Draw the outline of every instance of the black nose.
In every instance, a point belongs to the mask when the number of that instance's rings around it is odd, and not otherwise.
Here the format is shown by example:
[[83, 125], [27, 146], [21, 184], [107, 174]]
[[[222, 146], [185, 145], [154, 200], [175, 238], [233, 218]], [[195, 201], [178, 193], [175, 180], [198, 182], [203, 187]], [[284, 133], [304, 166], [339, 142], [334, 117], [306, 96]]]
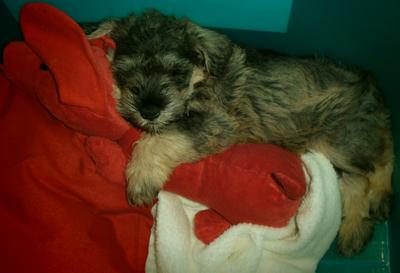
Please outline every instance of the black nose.
[[140, 113], [143, 118], [151, 121], [155, 119], [160, 115], [161, 107], [157, 105], [146, 105], [140, 109]]
[[140, 113], [143, 118], [151, 121], [157, 118], [167, 105], [167, 101], [166, 97], [159, 92], [148, 92], [145, 96], [140, 98], [138, 102], [138, 109]]

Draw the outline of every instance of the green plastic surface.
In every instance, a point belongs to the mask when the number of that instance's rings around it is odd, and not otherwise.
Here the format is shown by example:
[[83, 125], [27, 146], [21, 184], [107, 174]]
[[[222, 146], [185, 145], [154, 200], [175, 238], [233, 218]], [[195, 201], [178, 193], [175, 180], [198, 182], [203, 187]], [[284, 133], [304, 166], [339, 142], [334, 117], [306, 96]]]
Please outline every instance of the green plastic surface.
[[343, 273], [383, 273], [390, 272], [390, 248], [388, 227], [388, 223], [383, 223], [375, 228], [374, 236], [371, 241], [361, 254], [350, 258], [345, 258], [338, 255], [336, 251], [335, 241], [320, 263], [318, 267], [317, 273], [322, 273], [327, 272], [334, 273], [338, 272]]

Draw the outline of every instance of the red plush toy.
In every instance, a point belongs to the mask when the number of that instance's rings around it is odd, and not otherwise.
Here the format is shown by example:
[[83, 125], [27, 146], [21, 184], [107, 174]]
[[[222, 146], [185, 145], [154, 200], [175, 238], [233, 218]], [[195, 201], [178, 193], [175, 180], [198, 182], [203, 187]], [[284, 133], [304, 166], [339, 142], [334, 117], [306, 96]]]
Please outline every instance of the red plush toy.
[[[0, 263], [4, 272], [143, 272], [152, 222], [150, 207], [131, 208], [126, 203], [124, 169], [133, 143], [140, 138], [140, 132], [134, 129], [116, 113], [112, 96], [112, 78], [105, 52], [116, 45], [106, 37], [89, 42], [77, 24], [62, 12], [46, 4], [27, 4], [21, 12], [20, 22], [25, 41], [11, 43], [4, 51], [4, 62], [0, 69], [0, 149], [2, 156], [0, 163], [0, 213], [3, 223], [0, 227], [1, 250]], [[209, 157], [197, 163], [179, 166], [164, 189], [206, 205], [210, 210], [199, 213], [196, 218], [196, 235], [207, 244], [232, 224], [247, 222], [276, 227], [284, 226], [296, 212], [305, 191], [305, 180], [300, 159], [292, 153], [271, 145], [246, 144], [234, 146], [223, 153]]]

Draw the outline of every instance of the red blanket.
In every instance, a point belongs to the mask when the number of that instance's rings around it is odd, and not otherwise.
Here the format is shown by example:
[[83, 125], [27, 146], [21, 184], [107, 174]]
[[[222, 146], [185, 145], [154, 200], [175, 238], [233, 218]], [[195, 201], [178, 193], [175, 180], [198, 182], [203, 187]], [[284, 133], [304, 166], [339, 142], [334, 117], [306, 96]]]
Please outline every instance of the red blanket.
[[[129, 126], [114, 110], [114, 102], [111, 96], [112, 80], [105, 52], [115, 45], [106, 37], [89, 42], [80, 29], [67, 15], [46, 4], [29, 4], [22, 9], [20, 22], [25, 42], [13, 42], [4, 51], [4, 62], [0, 67], [0, 213], [2, 221], [0, 228], [0, 260], [1, 272], [108, 272], [143, 272], [152, 222], [150, 207], [133, 208], [128, 206], [125, 196], [124, 168], [133, 143], [141, 134]], [[249, 222], [273, 226], [283, 226], [295, 214], [305, 190], [304, 176], [299, 158], [287, 151], [271, 145], [249, 145], [236, 145], [223, 154], [213, 156], [195, 164], [187, 164], [178, 168], [167, 185], [166, 189], [207, 205], [215, 212], [211, 218], [199, 216], [199, 227], [195, 234], [206, 233], [205, 242], [218, 235], [220, 225], [215, 223], [215, 215], [229, 225], [241, 222]], [[207, 219], [213, 218], [214, 228]]]

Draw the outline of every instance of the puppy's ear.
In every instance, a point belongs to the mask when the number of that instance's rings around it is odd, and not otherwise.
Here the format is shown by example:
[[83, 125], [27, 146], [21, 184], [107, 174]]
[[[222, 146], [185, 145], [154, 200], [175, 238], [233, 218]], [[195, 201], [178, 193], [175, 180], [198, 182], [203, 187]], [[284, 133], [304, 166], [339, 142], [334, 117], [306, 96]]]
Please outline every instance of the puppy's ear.
[[[134, 14], [130, 14], [130, 15], [121, 19], [117, 18], [109, 18], [98, 24], [96, 27], [92, 26], [83, 26], [86, 33], [91, 27], [95, 31], [90, 31], [88, 35], [87, 35], [89, 39], [93, 39], [98, 38], [102, 36], [108, 36], [113, 39], [118, 46], [117, 49], [121, 51], [120, 49], [123, 46], [129, 46], [129, 43], [122, 43], [122, 46], [121, 45], [120, 41], [127, 38], [130, 31], [133, 27], [135, 23], [137, 18]], [[107, 54], [109, 61], [114, 61], [114, 56], [115, 50], [110, 50]]]
[[98, 38], [102, 36], [109, 36], [115, 28], [116, 26], [116, 20], [111, 18], [97, 24], [88, 24], [82, 25], [82, 27], [87, 35], [89, 39], [94, 39]]
[[208, 29], [203, 28], [188, 21], [186, 23], [186, 37], [190, 48], [187, 50], [191, 51], [191, 57], [194, 58], [194, 62], [203, 67], [207, 73], [214, 75], [218, 75], [223, 72], [224, 69], [227, 64], [232, 53], [232, 44], [229, 39], [225, 36]]
[[[95, 23], [81, 24], [81, 26], [87, 36], [88, 39], [95, 39], [99, 38], [103, 36], [107, 36], [111, 37], [111, 35], [116, 28], [118, 20], [110, 18], [100, 23]], [[106, 55], [109, 61], [111, 62], [114, 60], [114, 56], [115, 50], [111, 48], [109, 48], [107, 53]]]
[[110, 34], [111, 38], [112, 38], [118, 43], [117, 41], [121, 39], [126, 38], [129, 34], [131, 30], [134, 26], [137, 19], [136, 15], [132, 13], [127, 16], [122, 18], [123, 19], [115, 19], [110, 22], [111, 25], [112, 23], [112, 31]]

